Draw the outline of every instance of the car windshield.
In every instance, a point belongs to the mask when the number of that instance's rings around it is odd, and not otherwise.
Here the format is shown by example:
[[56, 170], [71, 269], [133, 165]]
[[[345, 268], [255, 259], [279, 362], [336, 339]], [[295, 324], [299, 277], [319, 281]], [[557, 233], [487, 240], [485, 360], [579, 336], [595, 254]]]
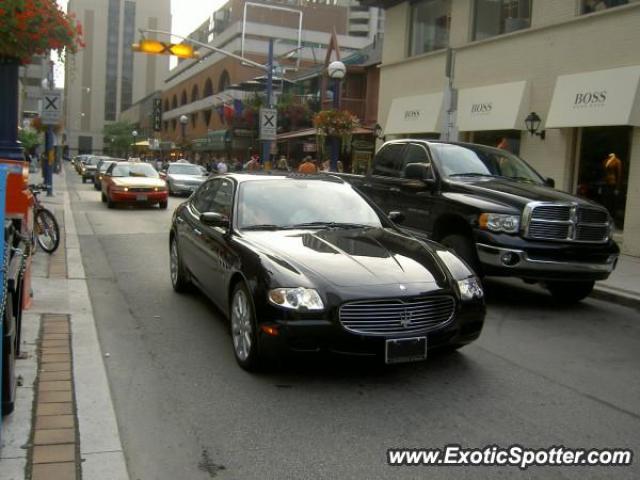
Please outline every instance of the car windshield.
[[342, 226], [360, 226], [381, 227], [382, 223], [376, 211], [356, 192], [348, 185], [317, 180], [283, 179], [284, 180], [251, 181], [242, 183], [239, 190], [238, 225], [240, 229], [261, 229], [341, 227]]
[[129, 164], [117, 164], [113, 169], [111, 173], [112, 177], [139, 177], [158, 178], [159, 176], [155, 169], [148, 164], [140, 163], [131, 163]]
[[88, 165], [97, 165], [98, 163], [101, 159], [100, 157], [89, 157], [86, 161], [85, 163]]
[[199, 166], [194, 165], [180, 164], [178, 165], [170, 165], [167, 171], [168, 174], [191, 175], [202, 176], [202, 171]]
[[542, 184], [543, 180], [537, 173], [522, 160], [516, 156], [506, 151], [497, 149], [446, 144], [432, 144], [431, 148], [436, 152], [440, 173], [447, 177], [504, 177], [520, 181]]
[[105, 172], [111, 164], [116, 163], [113, 161], [102, 161], [104, 162], [100, 164], [99, 169], [98, 167], [99, 172]]

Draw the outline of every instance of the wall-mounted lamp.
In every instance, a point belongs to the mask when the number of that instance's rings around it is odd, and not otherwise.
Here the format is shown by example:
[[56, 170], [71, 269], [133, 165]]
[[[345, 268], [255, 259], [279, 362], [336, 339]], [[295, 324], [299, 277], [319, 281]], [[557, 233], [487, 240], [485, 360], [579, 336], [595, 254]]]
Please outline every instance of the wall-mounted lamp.
[[541, 124], [541, 119], [535, 112], [531, 112], [525, 119], [525, 124], [527, 129], [531, 135], [538, 135], [543, 141], [545, 138], [545, 132], [543, 129], [540, 133], [539, 129]]

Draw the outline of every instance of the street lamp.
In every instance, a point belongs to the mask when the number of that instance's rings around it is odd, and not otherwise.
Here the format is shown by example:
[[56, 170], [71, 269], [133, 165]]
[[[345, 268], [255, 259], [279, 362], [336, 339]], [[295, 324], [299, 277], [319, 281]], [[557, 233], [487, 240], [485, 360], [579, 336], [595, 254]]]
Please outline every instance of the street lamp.
[[184, 156], [185, 147], [186, 143], [186, 127], [189, 120], [188, 116], [184, 114], [179, 117], [179, 121], [181, 126], [182, 144], [182, 146], [183, 156]]
[[[339, 110], [340, 106], [340, 81], [345, 77], [346, 71], [346, 67], [344, 63], [340, 61], [334, 61], [329, 64], [327, 68], [328, 75], [334, 81], [333, 94], [333, 106], [334, 110]], [[330, 171], [334, 172], [337, 171], [337, 167], [339, 152], [339, 140], [335, 135], [331, 140], [331, 150]]]
[[133, 145], [132, 150], [135, 156], [135, 152], [136, 138], [138, 135], [138, 134], [137, 130], [133, 130], [131, 133], [131, 134], [133, 138]]

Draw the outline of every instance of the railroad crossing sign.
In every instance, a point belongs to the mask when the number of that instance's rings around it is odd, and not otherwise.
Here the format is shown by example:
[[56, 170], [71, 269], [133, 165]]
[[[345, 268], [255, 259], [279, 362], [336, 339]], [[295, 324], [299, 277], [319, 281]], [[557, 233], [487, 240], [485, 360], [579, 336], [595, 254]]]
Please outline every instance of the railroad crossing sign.
[[45, 125], [56, 125], [60, 123], [62, 115], [62, 107], [61, 90], [50, 90], [44, 92], [41, 116], [42, 124]]
[[264, 140], [269, 141], [276, 140], [277, 122], [277, 109], [267, 108], [260, 108], [260, 140]]

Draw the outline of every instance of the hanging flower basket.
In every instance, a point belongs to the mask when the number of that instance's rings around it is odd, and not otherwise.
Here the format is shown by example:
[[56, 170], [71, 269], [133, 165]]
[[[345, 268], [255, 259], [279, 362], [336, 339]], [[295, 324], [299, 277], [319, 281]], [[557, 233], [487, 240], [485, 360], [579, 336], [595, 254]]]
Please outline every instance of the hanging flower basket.
[[346, 151], [350, 148], [352, 135], [353, 131], [360, 125], [358, 118], [350, 112], [345, 110], [323, 110], [314, 116], [313, 123], [316, 129], [317, 145], [322, 156], [324, 156], [324, 148], [326, 137], [339, 137], [342, 141], [342, 151]]
[[24, 64], [29, 63], [34, 55], [44, 54], [55, 50], [61, 56], [67, 53], [75, 53], [79, 47], [83, 47], [81, 25], [75, 18], [73, 14], [67, 14], [60, 9], [55, 0], [3, 0], [0, 4], [0, 57], [17, 59]]

